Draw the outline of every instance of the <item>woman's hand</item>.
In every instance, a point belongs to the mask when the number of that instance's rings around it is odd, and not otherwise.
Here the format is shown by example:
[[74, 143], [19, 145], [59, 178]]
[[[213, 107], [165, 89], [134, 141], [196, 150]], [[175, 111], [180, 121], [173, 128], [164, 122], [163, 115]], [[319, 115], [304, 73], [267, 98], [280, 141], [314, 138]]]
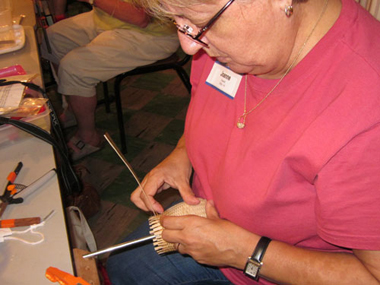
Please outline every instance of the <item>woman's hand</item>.
[[199, 200], [195, 197], [189, 184], [192, 168], [191, 164], [187, 156], [184, 138], [182, 137], [176, 147], [170, 155], [146, 175], [142, 182], [143, 192], [139, 186], [131, 195], [131, 201], [139, 208], [146, 211], [153, 210], [159, 213], [163, 213], [163, 208], [153, 197], [158, 193], [171, 187], [179, 190], [180, 194], [185, 202], [189, 204], [198, 204]]
[[162, 233], [162, 237], [165, 241], [178, 244], [178, 251], [183, 254], [188, 254], [194, 258], [199, 263], [215, 266], [232, 266], [236, 268], [243, 269], [248, 258], [252, 253], [252, 251], [258, 241], [259, 237], [232, 223], [226, 220], [220, 219], [212, 201], [207, 201], [206, 208], [207, 218], [196, 216], [186, 216], [176, 217], [163, 215], [161, 218], [161, 223], [164, 228]]

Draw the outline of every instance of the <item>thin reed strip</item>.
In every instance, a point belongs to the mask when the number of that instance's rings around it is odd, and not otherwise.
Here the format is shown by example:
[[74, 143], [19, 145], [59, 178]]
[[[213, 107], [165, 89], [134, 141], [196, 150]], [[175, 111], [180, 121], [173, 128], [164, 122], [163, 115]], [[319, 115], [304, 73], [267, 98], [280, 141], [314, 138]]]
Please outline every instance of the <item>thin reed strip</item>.
[[122, 153], [116, 145], [108, 133], [106, 132], [104, 135], [104, 136], [107, 141], [111, 146], [123, 162], [127, 167], [130, 172], [136, 181], [138, 185], [146, 199], [152, 212], [153, 212], [154, 216], [156, 216], [158, 215], [156, 211], [153, 208], [153, 207], [148, 198], [148, 196], [144, 190], [137, 176], [133, 170], [132, 166], [130, 164], [126, 159]]

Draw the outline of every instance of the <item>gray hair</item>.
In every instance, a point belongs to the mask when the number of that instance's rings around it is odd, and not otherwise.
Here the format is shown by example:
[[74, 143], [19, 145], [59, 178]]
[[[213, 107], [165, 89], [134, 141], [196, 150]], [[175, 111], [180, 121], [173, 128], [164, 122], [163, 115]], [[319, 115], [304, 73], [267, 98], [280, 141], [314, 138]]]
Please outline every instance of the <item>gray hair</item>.
[[[180, 8], [184, 8], [196, 5], [215, 2], [217, 0], [130, 0], [137, 6], [143, 8], [151, 15], [157, 19], [164, 20], [172, 17], [173, 15], [167, 8], [166, 6]], [[292, 0], [293, 4], [302, 3], [309, 1], [307, 0]], [[234, 0], [243, 3], [248, 3], [255, 0]]]
[[[166, 7], [184, 8], [207, 3], [212, 3], [217, 1], [215, 0], [131, 0], [136, 6], [144, 8], [149, 14], [156, 18], [163, 20], [171, 17], [174, 15]], [[249, 2], [253, 0], [234, 0], [236, 1], [240, 1]]]

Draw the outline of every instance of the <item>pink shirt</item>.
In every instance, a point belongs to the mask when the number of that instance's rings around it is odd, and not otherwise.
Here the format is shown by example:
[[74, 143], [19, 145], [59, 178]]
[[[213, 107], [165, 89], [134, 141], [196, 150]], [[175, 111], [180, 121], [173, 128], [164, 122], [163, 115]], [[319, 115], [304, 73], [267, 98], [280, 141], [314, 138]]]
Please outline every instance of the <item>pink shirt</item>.
[[[199, 196], [214, 200], [221, 217], [229, 220], [254, 233], [303, 248], [335, 252], [348, 248], [380, 250], [380, 24], [352, 0], [344, 0], [341, 15], [334, 26], [309, 54], [290, 72], [265, 102], [247, 117], [245, 129], [238, 129], [235, 124], [243, 111], [245, 84], [242, 80], [235, 99], [231, 99], [204, 83], [215, 61], [202, 52], [194, 56], [192, 71], [193, 94], [186, 121], [185, 135], [188, 154], [194, 168], [193, 190]], [[251, 109], [267, 94], [277, 81], [248, 76], [247, 109]], [[235, 284], [256, 284], [239, 270], [228, 268], [221, 270]], [[263, 285], [271, 282], [260, 279]]]

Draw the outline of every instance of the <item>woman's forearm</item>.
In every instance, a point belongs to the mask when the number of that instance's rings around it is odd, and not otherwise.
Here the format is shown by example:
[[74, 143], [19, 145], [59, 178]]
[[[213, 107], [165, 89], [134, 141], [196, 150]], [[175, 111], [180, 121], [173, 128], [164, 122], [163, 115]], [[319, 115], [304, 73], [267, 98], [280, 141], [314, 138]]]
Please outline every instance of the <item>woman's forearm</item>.
[[380, 284], [379, 282], [354, 254], [346, 253], [331, 253], [309, 250], [291, 246], [281, 242], [272, 241], [265, 255], [260, 274], [266, 278], [280, 284], [330, 284], [334, 285], [339, 284], [360, 285]]

